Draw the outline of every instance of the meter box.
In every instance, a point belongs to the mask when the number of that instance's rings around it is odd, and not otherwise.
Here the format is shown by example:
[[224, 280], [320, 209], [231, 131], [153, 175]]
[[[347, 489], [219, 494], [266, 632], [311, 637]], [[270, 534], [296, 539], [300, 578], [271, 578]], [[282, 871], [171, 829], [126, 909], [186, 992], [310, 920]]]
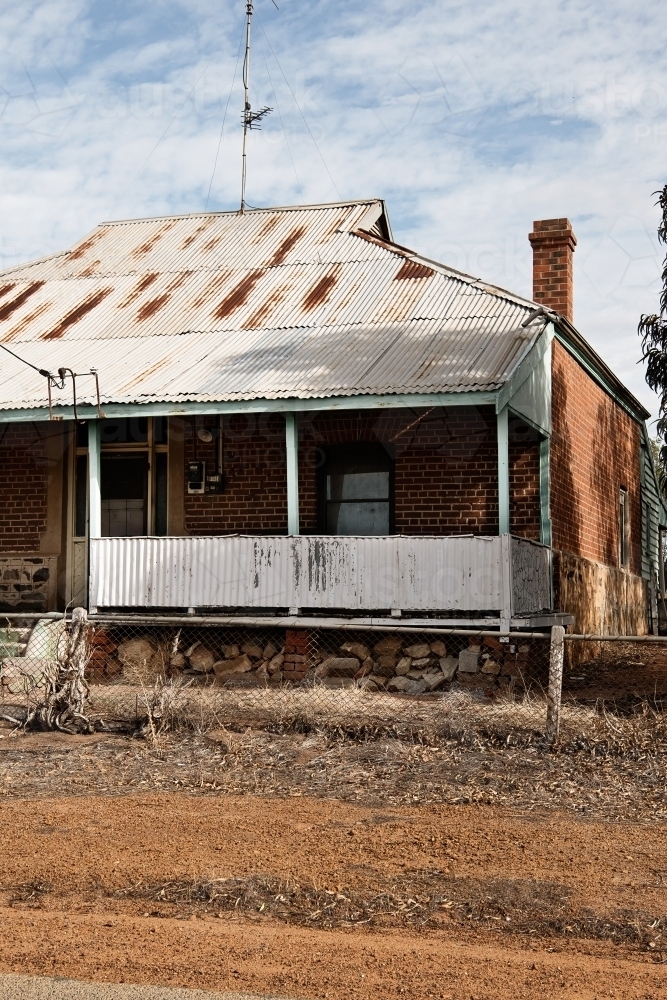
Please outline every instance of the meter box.
[[207, 474], [205, 480], [205, 492], [208, 494], [221, 494], [224, 489], [225, 481], [223, 476], [221, 473]]
[[206, 462], [192, 462], [188, 464], [187, 490], [188, 494], [204, 494], [206, 490]]

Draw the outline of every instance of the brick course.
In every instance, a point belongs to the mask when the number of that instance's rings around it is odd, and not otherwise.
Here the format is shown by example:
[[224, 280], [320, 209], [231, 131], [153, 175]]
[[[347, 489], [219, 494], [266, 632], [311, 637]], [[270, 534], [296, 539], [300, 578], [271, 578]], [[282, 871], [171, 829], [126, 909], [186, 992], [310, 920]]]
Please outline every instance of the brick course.
[[47, 506], [48, 470], [45, 439], [41, 436], [35, 424], [5, 424], [0, 430], [0, 468], [2, 472], [0, 479], [0, 553], [30, 553], [39, 552], [41, 537], [47, 530]]
[[553, 393], [552, 412], [553, 423], [550, 462], [553, 547], [617, 568], [619, 564], [619, 527], [618, 508], [620, 487], [627, 488], [629, 503], [629, 571], [639, 575], [641, 570], [640, 424], [632, 418], [601, 389], [558, 341], [554, 340], [552, 360]]

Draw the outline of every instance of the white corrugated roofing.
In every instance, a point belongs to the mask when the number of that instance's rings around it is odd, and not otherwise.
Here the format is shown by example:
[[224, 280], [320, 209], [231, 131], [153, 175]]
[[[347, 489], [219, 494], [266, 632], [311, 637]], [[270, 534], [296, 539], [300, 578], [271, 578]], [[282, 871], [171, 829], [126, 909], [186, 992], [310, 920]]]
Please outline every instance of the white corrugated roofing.
[[[242, 400], [496, 389], [505, 382], [537, 335], [541, 325], [520, 326], [534, 307], [533, 303], [425, 259], [391, 242], [383, 202], [369, 201], [344, 204], [258, 210], [103, 223], [71, 250], [0, 272], [0, 342], [37, 367], [54, 372], [65, 365], [79, 372], [98, 369], [103, 402], [126, 403]], [[0, 368], [0, 409], [40, 406], [46, 404], [46, 379], [3, 352]], [[83, 400], [92, 401], [91, 378], [77, 386]], [[54, 392], [54, 403], [69, 403], [69, 392]]]

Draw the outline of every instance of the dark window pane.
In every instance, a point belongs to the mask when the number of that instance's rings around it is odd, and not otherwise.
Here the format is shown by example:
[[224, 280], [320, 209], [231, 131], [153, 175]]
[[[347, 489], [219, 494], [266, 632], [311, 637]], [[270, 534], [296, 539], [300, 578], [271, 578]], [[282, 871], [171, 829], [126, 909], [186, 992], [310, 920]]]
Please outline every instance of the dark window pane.
[[320, 478], [320, 499], [323, 518], [322, 528], [328, 533], [342, 535], [382, 535], [390, 533], [392, 520], [391, 506], [392, 500], [393, 464], [392, 457], [382, 445], [376, 443], [352, 442], [344, 445], [332, 446], [326, 449], [326, 463]]
[[77, 447], [86, 448], [88, 447], [88, 421], [76, 422], [76, 441]]
[[101, 469], [102, 530], [102, 536], [122, 537], [146, 534], [147, 492], [148, 459], [146, 455], [121, 454], [116, 455], [110, 454], [102, 456]]
[[168, 418], [164, 417], [154, 418], [154, 444], [168, 444]]
[[167, 534], [167, 489], [168, 485], [167, 466], [168, 454], [160, 453], [155, 456], [155, 534], [159, 536], [163, 536]]
[[86, 533], [87, 509], [87, 456], [77, 456], [76, 460], [75, 481], [75, 520], [74, 533], [76, 537], [85, 537]]
[[100, 440], [102, 445], [108, 444], [143, 443], [148, 441], [148, 417], [133, 417], [131, 418], [123, 418], [102, 421], [100, 427]]
[[389, 500], [389, 471], [384, 472], [358, 472], [328, 475], [327, 480], [327, 500], [333, 500]]

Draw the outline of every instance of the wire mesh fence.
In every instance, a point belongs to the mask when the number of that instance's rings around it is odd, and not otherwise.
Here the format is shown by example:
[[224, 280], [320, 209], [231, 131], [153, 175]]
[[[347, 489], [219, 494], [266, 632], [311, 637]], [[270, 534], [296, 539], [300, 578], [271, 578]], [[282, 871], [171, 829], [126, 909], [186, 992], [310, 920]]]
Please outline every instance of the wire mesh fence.
[[[344, 701], [347, 714], [357, 712], [401, 722], [417, 710], [464, 691], [480, 700], [505, 698], [519, 700], [528, 695], [549, 696], [548, 704], [560, 707], [560, 676], [554, 689], [553, 641], [549, 631], [503, 635], [488, 630], [375, 626], [357, 627], [351, 622], [342, 627], [290, 627], [266, 624], [172, 621], [101, 616], [87, 621], [85, 636], [86, 682], [97, 690], [123, 687], [125, 700], [138, 705], [157, 684], [187, 691], [191, 708], [198, 697], [208, 697], [219, 722], [232, 723], [240, 717], [267, 721], [290, 704], [295, 712], [306, 709], [321, 718], [339, 714]], [[563, 679], [564, 698], [634, 703], [644, 697], [660, 708], [667, 703], [667, 641], [627, 637], [566, 637]], [[69, 654], [71, 622], [62, 616], [10, 616], [0, 620], [0, 693], [2, 702], [34, 706]]]

